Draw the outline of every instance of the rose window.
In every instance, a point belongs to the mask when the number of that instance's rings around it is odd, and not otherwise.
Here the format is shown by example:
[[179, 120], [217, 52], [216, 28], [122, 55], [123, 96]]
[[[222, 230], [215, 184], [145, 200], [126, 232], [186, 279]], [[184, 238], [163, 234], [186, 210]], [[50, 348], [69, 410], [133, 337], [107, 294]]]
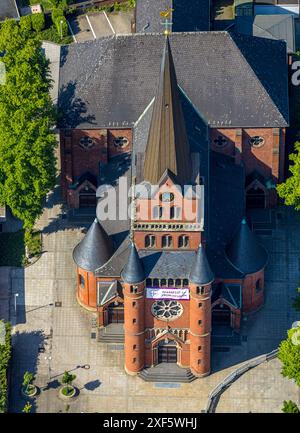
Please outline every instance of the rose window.
[[153, 315], [158, 319], [167, 321], [174, 320], [181, 316], [182, 312], [183, 314], [183, 309], [182, 305], [178, 302], [173, 300], [161, 300], [154, 302], [151, 309]]

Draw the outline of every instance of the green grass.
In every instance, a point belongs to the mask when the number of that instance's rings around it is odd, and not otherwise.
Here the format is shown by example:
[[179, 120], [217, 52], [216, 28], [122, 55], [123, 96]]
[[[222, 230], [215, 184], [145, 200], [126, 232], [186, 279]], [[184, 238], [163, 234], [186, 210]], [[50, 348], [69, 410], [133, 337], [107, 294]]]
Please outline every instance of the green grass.
[[41, 244], [41, 236], [40, 232], [33, 232], [31, 237], [29, 241], [27, 242], [27, 246], [29, 250], [31, 256], [37, 256], [41, 254], [42, 245]]
[[23, 229], [13, 233], [0, 233], [0, 266], [22, 266], [23, 260], [25, 254], [24, 233]]
[[58, 33], [54, 24], [51, 27], [39, 33], [39, 38], [44, 41], [48, 41], [53, 42], [58, 44], [62, 44], [64, 45], [69, 44], [73, 42], [73, 38], [69, 35], [64, 37], [61, 39], [60, 35]]

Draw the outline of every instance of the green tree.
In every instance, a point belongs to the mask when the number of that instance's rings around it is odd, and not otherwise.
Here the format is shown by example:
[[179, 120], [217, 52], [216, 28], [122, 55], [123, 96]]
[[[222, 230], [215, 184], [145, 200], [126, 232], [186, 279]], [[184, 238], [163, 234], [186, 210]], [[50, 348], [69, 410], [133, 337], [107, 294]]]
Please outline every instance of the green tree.
[[5, 323], [2, 321], [0, 321], [1, 325], [5, 327], [5, 338], [4, 345], [1, 340], [0, 349], [0, 413], [7, 412], [7, 371], [9, 363], [11, 356], [11, 327], [9, 323]]
[[296, 210], [300, 210], [300, 143], [298, 140], [295, 145], [295, 152], [289, 155], [289, 158], [292, 163], [289, 167], [289, 171], [291, 172], [291, 176], [284, 182], [277, 186], [277, 191], [279, 195], [284, 201], [286, 205], [290, 205], [294, 206]]
[[29, 402], [27, 402], [22, 410], [23, 413], [30, 413], [32, 408], [32, 404]]
[[290, 400], [288, 401], [284, 401], [283, 404], [282, 412], [287, 413], [300, 413], [300, 411], [297, 405], [297, 404]]
[[73, 375], [71, 374], [67, 371], [65, 371], [62, 378], [62, 384], [66, 385], [67, 387], [68, 388], [72, 386], [72, 382], [76, 379], [76, 375]]
[[28, 390], [29, 386], [34, 378], [34, 374], [32, 372], [26, 371], [24, 374], [23, 378], [23, 382], [22, 384], [27, 394]]
[[57, 32], [61, 38], [67, 36], [68, 34], [68, 26], [66, 18], [62, 15], [56, 17], [54, 22], [56, 27]]
[[288, 338], [280, 343], [278, 357], [282, 363], [282, 368], [281, 372], [283, 376], [292, 379], [294, 379], [297, 385], [300, 386], [300, 341], [299, 337], [300, 331], [300, 327], [288, 330]]
[[22, 16], [20, 19], [20, 24], [21, 30], [22, 30], [24, 34], [29, 35], [29, 34], [32, 30], [32, 26], [31, 15], [25, 15], [27, 16]]
[[32, 26], [35, 31], [38, 32], [42, 31], [45, 27], [45, 17], [43, 13], [36, 13], [31, 16]]
[[41, 49], [41, 43], [35, 36], [27, 37], [22, 30], [18, 23], [12, 20], [7, 20], [2, 24], [0, 32], [0, 52], [4, 52], [2, 59], [6, 68], [6, 83], [0, 87], [0, 203], [8, 205], [11, 209], [14, 215], [22, 220], [25, 229], [31, 231], [37, 218], [41, 215], [47, 194], [55, 186], [56, 172], [56, 166], [55, 149], [57, 145], [53, 129], [55, 122], [55, 111], [49, 93], [51, 86], [49, 71], [49, 63], [46, 59]]

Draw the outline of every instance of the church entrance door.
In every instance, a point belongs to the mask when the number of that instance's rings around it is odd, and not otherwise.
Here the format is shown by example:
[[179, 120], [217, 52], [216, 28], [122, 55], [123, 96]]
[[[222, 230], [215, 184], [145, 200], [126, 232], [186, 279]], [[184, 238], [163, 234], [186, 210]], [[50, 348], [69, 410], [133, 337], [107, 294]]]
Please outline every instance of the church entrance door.
[[91, 188], [87, 188], [82, 190], [81, 190], [79, 194], [79, 207], [82, 208], [91, 207], [95, 208], [97, 203], [96, 196], [96, 192]]
[[161, 342], [158, 346], [158, 363], [164, 363], [162, 362], [169, 363], [177, 363], [177, 349], [176, 344], [174, 341], [170, 341], [166, 343], [165, 342]]
[[124, 308], [122, 304], [118, 304], [117, 306], [113, 303], [109, 305], [107, 309], [108, 314], [107, 319], [108, 317], [108, 324], [115, 323], [124, 323]]
[[223, 304], [219, 304], [214, 307], [212, 311], [212, 321], [213, 325], [231, 326], [231, 311], [229, 307], [227, 305]]
[[258, 208], [264, 209], [266, 206], [265, 193], [262, 189], [258, 188], [257, 189], [253, 188], [252, 188], [247, 191], [246, 196], [246, 207], [247, 209]]

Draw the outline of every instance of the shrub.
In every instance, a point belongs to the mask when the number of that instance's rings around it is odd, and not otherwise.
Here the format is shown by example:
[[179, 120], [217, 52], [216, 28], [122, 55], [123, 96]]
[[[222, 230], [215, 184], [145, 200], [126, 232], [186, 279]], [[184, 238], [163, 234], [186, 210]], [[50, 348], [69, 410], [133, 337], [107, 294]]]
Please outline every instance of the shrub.
[[64, 9], [61, 7], [55, 7], [57, 8], [53, 8], [52, 11], [51, 15], [52, 21], [55, 24], [56, 19], [59, 17], [64, 15]]
[[22, 16], [20, 19], [20, 26], [22, 30], [23, 31], [27, 33], [28, 33], [32, 30], [32, 26], [31, 15], [25, 15], [27, 16]]
[[31, 17], [32, 26], [35, 31], [38, 32], [42, 31], [45, 27], [45, 17], [43, 13], [36, 13], [38, 14], [33, 14]]
[[[0, 413], [7, 412], [7, 371], [11, 355], [11, 327], [9, 323], [5, 323], [5, 328], [6, 332], [5, 337], [5, 343], [0, 345]], [[0, 322], [3, 323], [3, 321]]]
[[283, 404], [282, 412], [287, 413], [300, 413], [300, 411], [297, 405], [297, 404], [290, 400], [288, 401], [284, 401]]

